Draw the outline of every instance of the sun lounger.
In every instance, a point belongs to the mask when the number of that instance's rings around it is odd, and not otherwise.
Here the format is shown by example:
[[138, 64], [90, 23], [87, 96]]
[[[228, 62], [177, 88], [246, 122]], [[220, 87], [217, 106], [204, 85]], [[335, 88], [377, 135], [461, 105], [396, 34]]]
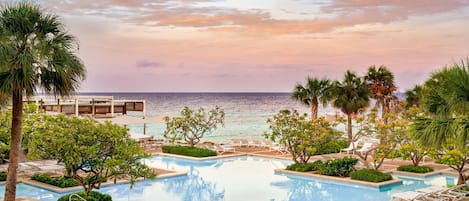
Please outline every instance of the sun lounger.
[[393, 194], [392, 197], [394, 199], [396, 199], [404, 201], [411, 201], [415, 199], [423, 196], [423, 194], [421, 193], [416, 192], [412, 191], [405, 191], [407, 192], [402, 192]]
[[442, 191], [435, 193], [439, 196], [442, 197], [446, 197], [453, 201], [456, 201], [463, 200], [469, 192], [463, 192], [461, 189], [466, 186], [467, 186], [467, 184], [463, 184], [461, 185], [455, 186]]
[[248, 140], [244, 139], [240, 139], [241, 143], [240, 147], [241, 146], [249, 146], [250, 145]]
[[364, 143], [362, 147], [361, 148], [361, 149], [356, 150], [357, 153], [361, 153], [362, 154], [367, 152], [370, 151], [373, 145], [372, 143], [366, 142], [368, 143]]
[[350, 151], [351, 152], [352, 152], [353, 155], [354, 153], [354, 152], [357, 147], [358, 141], [356, 142], [351, 142], [348, 148], [342, 149], [342, 152], [347, 152], [348, 155]]
[[235, 152], [235, 148], [234, 147], [226, 146], [218, 145], [214, 145], [215, 151], [216, 151], [222, 154], [222, 153], [229, 152]]

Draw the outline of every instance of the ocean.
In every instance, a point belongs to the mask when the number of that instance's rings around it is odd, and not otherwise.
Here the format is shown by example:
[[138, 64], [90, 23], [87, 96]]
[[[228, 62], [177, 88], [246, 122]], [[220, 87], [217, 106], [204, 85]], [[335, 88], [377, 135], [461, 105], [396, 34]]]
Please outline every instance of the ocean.
[[[268, 124], [265, 122], [279, 111], [285, 109], [295, 109], [302, 113], [307, 113], [309, 118], [310, 112], [309, 107], [305, 106], [298, 102], [292, 99], [290, 93], [83, 93], [79, 95], [95, 95], [114, 96], [115, 99], [142, 99], [146, 101], [146, 112], [148, 117], [155, 117], [174, 116], [179, 115], [181, 110], [186, 106], [195, 109], [202, 107], [207, 110], [217, 106], [221, 107], [225, 113], [225, 126], [219, 128], [212, 133], [204, 136], [203, 140], [213, 141], [218, 143], [229, 142], [229, 139], [237, 138], [254, 139], [263, 139], [264, 132], [268, 131]], [[162, 138], [162, 134], [165, 129], [165, 123], [161, 120], [155, 123], [147, 124], [145, 130], [143, 124], [127, 125], [131, 132], [140, 133], [144, 132], [157, 138]], [[319, 114], [334, 114], [340, 110], [330, 107], [319, 107]], [[137, 113], [133, 114], [128, 115], [142, 115]]]

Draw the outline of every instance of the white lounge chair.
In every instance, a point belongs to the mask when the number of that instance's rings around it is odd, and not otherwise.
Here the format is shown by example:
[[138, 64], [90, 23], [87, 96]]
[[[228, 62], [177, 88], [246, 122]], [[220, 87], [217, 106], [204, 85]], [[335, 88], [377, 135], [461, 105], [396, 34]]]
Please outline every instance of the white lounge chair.
[[354, 154], [356, 147], [357, 149], [358, 141], [355, 142], [351, 142], [348, 148], [345, 148], [340, 151], [344, 152], [348, 152], [346, 153], [349, 154], [349, 152], [353, 152], [351, 153]]
[[416, 192], [412, 191], [405, 191], [407, 192], [402, 192], [393, 194], [392, 197], [393, 199], [397, 199], [395, 198], [405, 201], [410, 201], [420, 197], [424, 195], [421, 193]]
[[223, 154], [221, 153], [230, 152], [235, 152], [235, 148], [230, 146], [214, 145], [215, 150], [220, 153]]
[[453, 201], [463, 200], [469, 192], [465, 191], [462, 190], [463, 187], [467, 186], [467, 184], [461, 184], [463, 185], [458, 185], [436, 193], [438, 196], [442, 197], [446, 197]]
[[369, 151], [372, 148], [373, 144], [369, 142], [365, 143], [364, 143], [362, 147], [360, 149], [356, 150], [357, 153], [361, 153], [362, 154]]

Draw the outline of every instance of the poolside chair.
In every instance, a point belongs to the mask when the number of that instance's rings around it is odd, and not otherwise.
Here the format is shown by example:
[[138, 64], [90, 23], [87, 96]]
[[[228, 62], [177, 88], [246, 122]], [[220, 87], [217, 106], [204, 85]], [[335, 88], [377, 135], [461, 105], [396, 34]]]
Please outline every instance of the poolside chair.
[[463, 185], [458, 185], [436, 193], [438, 196], [442, 197], [446, 197], [453, 201], [456, 201], [465, 199], [466, 195], [469, 194], [469, 192], [462, 190], [463, 187], [467, 186], [467, 184], [461, 184]]
[[404, 201], [411, 201], [419, 198], [423, 196], [424, 194], [413, 191], [408, 191], [404, 192], [401, 192], [393, 194], [392, 197], [394, 199], [398, 199]]
[[241, 146], [249, 146], [250, 145], [248, 140], [244, 139], [240, 139], [241, 143], [240, 147]]
[[372, 149], [373, 144], [369, 142], [365, 142], [367, 143], [364, 143], [362, 147], [360, 147], [362, 148], [355, 151], [362, 154], [366, 152], [367, 152]]
[[346, 153], [349, 154], [349, 152], [353, 152], [351, 153], [354, 154], [356, 147], [357, 149], [358, 141], [354, 141], [356, 142], [351, 142], [348, 148], [345, 148], [340, 151], [344, 152], [348, 152]]
[[216, 144], [212, 146], [216, 149], [214, 150], [218, 152], [221, 154], [225, 153], [226, 152], [233, 152], [233, 153], [235, 152], [235, 148], [230, 146], [224, 146]]
[[272, 146], [273, 146], [273, 142], [269, 140], [264, 140], [262, 141], [261, 142], [261, 146], [265, 148], [269, 148], [270, 151]]

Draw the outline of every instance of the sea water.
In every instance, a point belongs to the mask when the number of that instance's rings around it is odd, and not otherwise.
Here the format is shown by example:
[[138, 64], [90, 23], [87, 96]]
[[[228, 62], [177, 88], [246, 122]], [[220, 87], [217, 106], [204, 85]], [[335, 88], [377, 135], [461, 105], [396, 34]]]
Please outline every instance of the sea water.
[[[307, 113], [309, 118], [310, 112], [310, 108], [299, 102], [292, 99], [290, 93], [94, 93], [81, 95], [99, 95], [114, 96], [115, 100], [122, 99], [142, 99], [146, 101], [146, 115], [159, 117], [180, 115], [181, 110], [186, 106], [195, 109], [202, 107], [208, 110], [217, 106], [221, 107], [225, 113], [225, 125], [217, 129], [211, 134], [204, 136], [204, 140], [223, 142], [233, 138], [258, 139], [262, 139], [264, 132], [268, 131], [268, 125], [266, 121], [281, 110], [288, 109], [293, 109], [297, 110], [301, 113]], [[165, 123], [161, 120], [160, 122], [145, 125], [145, 130], [143, 124], [131, 125], [127, 125], [132, 132], [140, 133], [144, 132], [157, 138], [161, 138], [162, 133], [165, 129]], [[329, 106], [324, 107], [320, 104], [319, 111], [320, 115], [325, 114], [333, 115], [340, 111]], [[140, 115], [137, 113], [131, 113], [128, 115]]]

